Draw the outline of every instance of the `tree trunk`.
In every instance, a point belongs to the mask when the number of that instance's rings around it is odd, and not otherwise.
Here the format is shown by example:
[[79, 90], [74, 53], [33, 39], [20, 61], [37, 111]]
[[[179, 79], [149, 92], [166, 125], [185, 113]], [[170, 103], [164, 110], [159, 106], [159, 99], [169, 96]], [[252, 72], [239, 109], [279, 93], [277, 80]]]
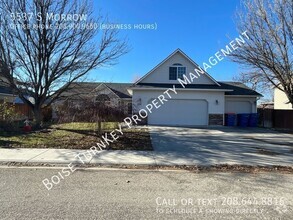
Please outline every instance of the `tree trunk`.
[[293, 95], [289, 95], [289, 102], [291, 103], [292, 107], [293, 110]]
[[293, 94], [291, 93], [287, 94], [286, 95], [288, 99], [290, 104], [291, 104], [291, 105], [293, 109]]
[[41, 128], [42, 120], [42, 116], [41, 107], [37, 106], [35, 106], [33, 110], [34, 115], [34, 119], [35, 125], [34, 125], [36, 129], [37, 129]]

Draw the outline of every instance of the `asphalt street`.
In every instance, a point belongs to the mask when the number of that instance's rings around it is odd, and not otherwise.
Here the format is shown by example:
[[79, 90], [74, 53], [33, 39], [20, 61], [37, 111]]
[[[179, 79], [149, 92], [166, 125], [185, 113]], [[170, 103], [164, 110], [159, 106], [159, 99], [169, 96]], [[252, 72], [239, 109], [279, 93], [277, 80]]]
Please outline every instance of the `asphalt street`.
[[1, 167], [0, 172], [0, 219], [292, 219], [293, 213], [293, 174], [267, 173], [256, 174], [232, 173], [194, 173], [187, 171], [157, 171], [92, 169], [78, 170], [63, 179], [49, 191], [42, 183], [43, 178], [50, 178], [61, 170], [57, 168], [9, 168]]

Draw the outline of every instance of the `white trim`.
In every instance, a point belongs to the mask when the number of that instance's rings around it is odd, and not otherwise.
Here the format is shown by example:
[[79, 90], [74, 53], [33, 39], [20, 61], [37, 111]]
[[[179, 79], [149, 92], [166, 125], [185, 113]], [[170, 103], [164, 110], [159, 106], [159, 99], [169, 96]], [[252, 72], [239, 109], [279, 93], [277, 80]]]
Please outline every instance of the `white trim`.
[[[192, 90], [199, 91], [215, 91], [219, 92], [217, 91], [228, 92], [232, 91], [234, 90], [222, 89], [208, 89], [192, 88], [174, 88], [177, 90], [188, 91], [186, 90], [190, 91], [194, 91]], [[133, 87], [135, 88], [130, 88], [127, 90], [166, 90], [169, 88], [156, 87], [158, 88], [141, 88]]]
[[191, 62], [196, 66], [201, 68], [209, 78], [213, 81], [219, 86], [222, 86], [211, 76], [203, 69], [196, 63], [187, 55], [181, 50], [179, 48], [176, 50], [182, 54]]
[[135, 84], [135, 85], [142, 81], [144, 79], [148, 76], [163, 64], [170, 58], [178, 52], [191, 62], [191, 63], [197, 67], [200, 67], [210, 79], [214, 82], [219, 86], [222, 86], [212, 77], [203, 69], [189, 57], [180, 49], [179, 48], [177, 49], [161, 62], [146, 74], [133, 84]]
[[100, 83], [96, 88], [91, 91], [93, 91], [100, 87], [102, 84], [104, 84], [104, 83]]
[[[182, 66], [175, 66], [174, 64], [171, 66], [169, 66], [169, 80], [176, 81], [178, 81], [178, 79], [182, 79], [178, 77], [179, 72], [178, 69], [179, 68], [185, 68], [185, 73], [182, 75], [186, 75], [186, 66], [180, 65]], [[170, 69], [171, 67], [176, 68], [176, 79], [170, 79]]]
[[264, 97], [261, 95], [225, 95], [226, 98], [226, 96], [231, 97]]
[[101, 84], [96, 87], [96, 88], [92, 90], [92, 92], [99, 88], [102, 84], [103, 85], [112, 93], [120, 99], [121, 99], [117, 94], [113, 92], [111, 88], [108, 87], [105, 83], [101, 83]]
[[8, 96], [17, 97], [17, 95], [10, 94], [4, 93], [0, 93], [0, 95]]

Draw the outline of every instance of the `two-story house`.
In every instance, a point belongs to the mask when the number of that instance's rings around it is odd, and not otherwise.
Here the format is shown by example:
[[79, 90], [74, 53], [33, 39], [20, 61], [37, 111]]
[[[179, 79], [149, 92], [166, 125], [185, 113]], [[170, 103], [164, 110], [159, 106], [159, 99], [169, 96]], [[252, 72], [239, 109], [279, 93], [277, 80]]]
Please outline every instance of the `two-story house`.
[[201, 74], [195, 79], [183, 87], [181, 82], [186, 78], [183, 77], [188, 75], [200, 67], [179, 48], [170, 55], [149, 72], [140, 79], [129, 89], [132, 95], [132, 103], [134, 107], [134, 111], [138, 111], [143, 108], [167, 89], [175, 86], [177, 94], [151, 113], [148, 116], [147, 123], [153, 125], [185, 125], [189, 126], [204, 125], [223, 125], [225, 113], [257, 113], [257, 100], [262, 95], [238, 82], [218, 82], [207, 73]]

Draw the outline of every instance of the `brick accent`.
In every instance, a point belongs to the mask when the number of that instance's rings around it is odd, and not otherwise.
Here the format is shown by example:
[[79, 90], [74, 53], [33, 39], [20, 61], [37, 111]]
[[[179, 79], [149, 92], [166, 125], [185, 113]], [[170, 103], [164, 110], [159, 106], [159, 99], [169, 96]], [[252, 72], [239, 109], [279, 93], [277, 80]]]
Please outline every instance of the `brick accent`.
[[223, 125], [223, 114], [209, 114], [209, 125]]

